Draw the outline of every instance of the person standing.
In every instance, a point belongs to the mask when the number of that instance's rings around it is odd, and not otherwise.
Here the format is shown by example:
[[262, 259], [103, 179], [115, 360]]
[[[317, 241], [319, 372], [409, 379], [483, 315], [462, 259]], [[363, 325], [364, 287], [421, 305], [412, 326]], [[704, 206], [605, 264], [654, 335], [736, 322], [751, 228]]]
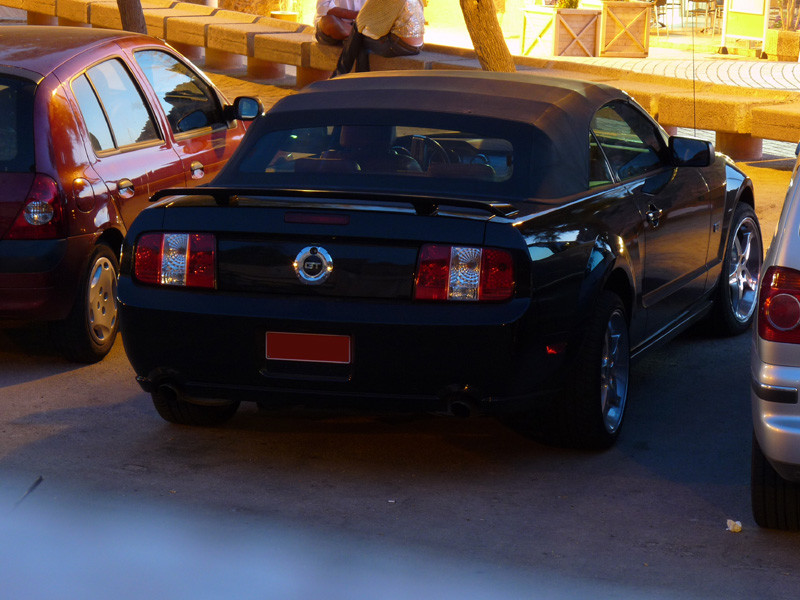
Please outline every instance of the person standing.
[[343, 43], [343, 49], [332, 77], [348, 73], [355, 67], [356, 72], [369, 70], [368, 52], [372, 52], [385, 57], [408, 56], [419, 54], [423, 46], [424, 26], [423, 6], [421, 0], [366, 0], [357, 15], [354, 27]]

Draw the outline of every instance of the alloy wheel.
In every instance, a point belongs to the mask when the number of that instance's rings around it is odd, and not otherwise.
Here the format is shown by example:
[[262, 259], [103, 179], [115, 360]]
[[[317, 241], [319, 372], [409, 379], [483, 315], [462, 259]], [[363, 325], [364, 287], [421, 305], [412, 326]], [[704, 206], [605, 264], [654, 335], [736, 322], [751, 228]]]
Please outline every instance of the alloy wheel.
[[624, 412], [627, 396], [629, 377], [629, 343], [626, 319], [620, 310], [615, 310], [609, 317], [603, 342], [600, 370], [600, 379], [601, 391], [600, 395], [603, 423], [607, 432], [613, 434], [620, 426]]
[[731, 249], [728, 278], [730, 297], [730, 304], [733, 315], [738, 321], [743, 323], [749, 320], [755, 309], [757, 302], [758, 279], [761, 266], [762, 249], [757, 225], [751, 217], [746, 217], [740, 222], [734, 235]]
[[87, 317], [90, 334], [97, 344], [102, 344], [115, 334], [117, 317], [116, 289], [117, 281], [117, 276], [114, 266], [107, 257], [99, 256], [92, 267], [88, 280], [87, 303]]

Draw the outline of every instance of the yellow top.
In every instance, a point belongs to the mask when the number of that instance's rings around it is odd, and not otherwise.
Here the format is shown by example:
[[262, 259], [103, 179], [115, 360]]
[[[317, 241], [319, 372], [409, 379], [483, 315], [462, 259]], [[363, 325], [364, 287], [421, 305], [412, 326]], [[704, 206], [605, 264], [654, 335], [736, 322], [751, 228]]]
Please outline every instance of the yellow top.
[[391, 32], [401, 38], [409, 38], [422, 37], [424, 30], [424, 18], [421, 0], [367, 0], [359, 12], [356, 21], [358, 29], [362, 34], [377, 40]]

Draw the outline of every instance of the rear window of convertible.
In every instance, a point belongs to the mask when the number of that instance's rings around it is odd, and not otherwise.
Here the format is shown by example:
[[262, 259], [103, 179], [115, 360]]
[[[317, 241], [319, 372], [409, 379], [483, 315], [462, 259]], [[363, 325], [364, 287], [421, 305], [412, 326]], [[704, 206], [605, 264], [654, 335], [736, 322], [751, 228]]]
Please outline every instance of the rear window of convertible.
[[317, 180], [357, 186], [370, 180], [393, 181], [401, 187], [432, 189], [439, 185], [454, 188], [462, 187], [471, 191], [509, 189], [516, 174], [524, 170], [517, 143], [503, 135], [450, 128], [437, 128], [407, 125], [363, 124], [336, 124], [294, 128], [267, 132], [240, 158], [237, 171], [255, 183], [273, 183], [273, 179], [290, 180], [301, 176], [304, 183]]

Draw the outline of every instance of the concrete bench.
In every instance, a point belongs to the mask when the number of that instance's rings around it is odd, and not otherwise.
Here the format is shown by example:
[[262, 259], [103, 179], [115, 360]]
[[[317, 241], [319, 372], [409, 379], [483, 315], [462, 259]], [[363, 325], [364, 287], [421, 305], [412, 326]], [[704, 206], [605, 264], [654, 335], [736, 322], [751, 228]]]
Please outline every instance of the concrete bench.
[[171, 19], [189, 16], [210, 16], [217, 10], [210, 6], [180, 3], [172, 7], [168, 8], [154, 8], [148, 7], [143, 9], [148, 34], [162, 39], [166, 39], [167, 24]]
[[[437, 64], [450, 65], [454, 68], [475, 69], [481, 69], [476, 57], [468, 52], [449, 52], [447, 47], [435, 45], [426, 45], [419, 55], [388, 58], [373, 54], [369, 56], [371, 70], [431, 69]], [[330, 73], [336, 66], [341, 51], [341, 47], [320, 44], [314, 41], [308, 48], [308, 61], [305, 66]]]
[[800, 140], [800, 97], [796, 100], [778, 105], [760, 105], [752, 108], [752, 118], [751, 135], [765, 139], [781, 140], [796, 143]]
[[756, 131], [754, 116], [760, 108], [769, 107], [773, 109], [785, 102], [790, 102], [797, 94], [777, 94], [771, 97], [747, 96], [739, 92], [733, 93], [713, 90], [715, 91], [699, 91], [691, 94], [685, 93], [666, 94], [658, 99], [658, 120], [667, 126], [698, 128], [716, 131], [716, 145], [719, 150], [737, 159], [759, 159], [762, 154], [762, 137]]
[[165, 31], [165, 39], [178, 50], [191, 59], [196, 60], [202, 59], [205, 49], [205, 58], [212, 63], [211, 69], [214, 63], [224, 64], [226, 56], [215, 57], [213, 50], [209, 51], [207, 47], [208, 43], [208, 31], [210, 26], [215, 24], [238, 23], [254, 23], [260, 18], [255, 15], [226, 10], [218, 10], [210, 15], [204, 16], [191, 15], [187, 16], [176, 16], [167, 21]]
[[[68, 26], [91, 26], [91, 8], [93, 4], [109, 4], [109, 0], [56, 0], [55, 7], [55, 14], [59, 25]], [[178, 3], [177, 0], [143, 0], [142, 4], [143, 8], [169, 8]]]
[[[252, 52], [258, 71], [263, 72], [271, 64], [283, 64], [295, 66], [297, 71], [303, 70], [304, 50], [313, 38], [313, 28], [309, 26], [304, 26], [303, 30], [293, 31], [273, 32], [265, 34], [257, 34], [252, 37]], [[314, 80], [314, 78], [308, 79], [308, 74], [304, 72], [299, 75], [301, 84], [305, 85], [303, 77], [307, 83]], [[250, 64], [248, 64], [248, 72], [252, 71]]]
[[[717, 133], [717, 148], [738, 160], [760, 158], [762, 138], [794, 142], [800, 141], [800, 93], [756, 90], [709, 84], [695, 84], [690, 81], [640, 73], [560, 58], [514, 57], [519, 70], [605, 82], [627, 91], [670, 132], [682, 127], [712, 130]], [[149, 34], [166, 40], [195, 61], [204, 55], [206, 68], [223, 71], [246, 63], [249, 76], [267, 79], [284, 76], [286, 64], [296, 67], [296, 86], [302, 87], [313, 81], [329, 77], [337, 62], [341, 48], [317, 44], [311, 26], [174, 0], [141, 0]], [[0, 0], [0, 5], [28, 11], [28, 23], [77, 25], [121, 29], [117, 0]], [[422, 69], [480, 69], [474, 51], [427, 44], [418, 56], [389, 58], [370, 55], [371, 70]]]
[[3, 0], [2, 5], [11, 8], [23, 9], [27, 11], [27, 23], [33, 25], [57, 25], [58, 21], [56, 15], [56, 4], [55, 0]]
[[313, 38], [313, 30], [310, 26], [261, 16], [255, 23], [215, 23], [208, 26], [206, 49], [230, 55], [246, 57], [248, 65], [248, 72], [252, 77], [273, 78], [283, 75], [285, 65], [299, 65], [301, 61], [303, 42]]
[[64, 26], [81, 26], [86, 27], [91, 26], [90, 17], [91, 4], [97, 0], [58, 0], [56, 7], [56, 15], [58, 24]]

